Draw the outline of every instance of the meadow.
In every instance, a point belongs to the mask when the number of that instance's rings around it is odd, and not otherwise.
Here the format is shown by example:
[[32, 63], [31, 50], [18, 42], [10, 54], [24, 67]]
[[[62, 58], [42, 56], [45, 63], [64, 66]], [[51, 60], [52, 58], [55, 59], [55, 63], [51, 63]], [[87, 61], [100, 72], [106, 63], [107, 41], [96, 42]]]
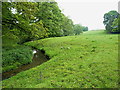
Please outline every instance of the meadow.
[[118, 38], [118, 34], [108, 34], [103, 30], [98, 30], [96, 31], [88, 31], [82, 34], [74, 36], [57, 37], [49, 38], [33, 41], [25, 43], [26, 46], [34, 47], [40, 50], [44, 50], [46, 55], [49, 56], [50, 60], [38, 66], [22, 72], [18, 73], [17, 75], [10, 78], [2, 81], [2, 87], [5, 88], [117, 88], [118, 86]]

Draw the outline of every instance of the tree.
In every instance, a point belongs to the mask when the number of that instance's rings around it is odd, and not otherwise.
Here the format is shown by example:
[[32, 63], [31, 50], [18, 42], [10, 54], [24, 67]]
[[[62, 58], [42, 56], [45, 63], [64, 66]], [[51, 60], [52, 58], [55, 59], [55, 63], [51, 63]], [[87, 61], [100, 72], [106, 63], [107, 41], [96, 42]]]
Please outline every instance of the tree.
[[66, 36], [70, 35], [74, 35], [73, 25], [73, 21], [64, 15], [63, 16], [63, 20], [62, 25], [63, 35]]
[[62, 16], [63, 18], [61, 11], [58, 6], [56, 2], [40, 2], [37, 4], [39, 4], [38, 8], [39, 10], [39, 14], [38, 12], [37, 17], [38, 19], [43, 21], [44, 28], [48, 28], [48, 36], [51, 37], [55, 36], [59, 36], [63, 35], [63, 32], [61, 28], [62, 24], [61, 24], [63, 20]]
[[104, 21], [103, 22], [107, 31], [107, 32], [112, 33], [114, 33], [120, 31], [116, 29], [118, 28], [115, 29], [115, 27], [118, 27], [118, 24], [117, 26], [113, 26], [114, 23], [112, 22], [116, 22], [116, 19], [118, 19], [120, 15], [117, 11], [113, 10], [112, 11], [108, 11], [110, 12], [104, 14]]
[[[36, 17], [38, 10], [37, 6], [39, 5], [37, 3], [27, 2], [3, 2], [2, 10], [3, 12], [2, 11], [3, 16], [2, 21], [3, 33], [2, 37], [3, 35], [3, 44], [5, 40], [6, 41], [13, 41], [11, 42], [15, 41], [17, 43], [21, 44], [27, 41], [34, 40], [40, 38], [47, 37], [46, 30], [47, 32], [47, 28], [44, 28], [43, 25], [42, 21], [38, 21], [37, 23], [37, 17]], [[39, 32], [39, 36], [38, 34]]]
[[83, 31], [88, 31], [88, 27], [84, 27], [83, 25]]
[[15, 35], [14, 34], [12, 30], [10, 29], [13, 29], [14, 25], [15, 27], [15, 22], [14, 24], [15, 20], [11, 10], [12, 8], [12, 3], [8, 2], [2, 2], [2, 37], [3, 41], [2, 39], [2, 45], [6, 46], [5, 45], [5, 44], [8, 45], [6, 44], [12, 45], [13, 43], [17, 43], [19, 40], [19, 38]]
[[75, 24], [74, 27], [74, 31], [75, 35], [78, 35], [83, 32], [83, 26], [79, 24]]
[[120, 16], [117, 18], [115, 18], [112, 24], [112, 29], [113, 27], [112, 32], [115, 33], [120, 33]]

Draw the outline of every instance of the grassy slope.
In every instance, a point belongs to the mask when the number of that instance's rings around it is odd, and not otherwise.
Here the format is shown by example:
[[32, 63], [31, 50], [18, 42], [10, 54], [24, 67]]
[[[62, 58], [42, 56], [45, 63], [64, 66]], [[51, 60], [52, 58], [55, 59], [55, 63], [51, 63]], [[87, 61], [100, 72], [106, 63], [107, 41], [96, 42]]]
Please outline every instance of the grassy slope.
[[98, 87], [102, 88], [102, 87], [106, 88], [117, 87], [117, 80], [118, 76], [117, 72], [118, 66], [117, 68], [118, 58], [118, 35], [109, 35], [104, 33], [104, 31], [90, 31], [78, 36], [70, 36], [53, 38], [49, 38], [36, 41], [27, 43], [27, 45], [36, 47], [39, 49], [43, 49], [47, 52], [45, 53], [51, 57], [51, 59], [47, 62], [46, 62], [41, 65], [26, 71], [22, 72], [11, 78], [3, 81], [3, 88], [11, 88], [9, 87], [16, 88], [58, 88], [62, 87], [67, 88], [79, 88], [84, 87], [82, 88], [94, 87]]

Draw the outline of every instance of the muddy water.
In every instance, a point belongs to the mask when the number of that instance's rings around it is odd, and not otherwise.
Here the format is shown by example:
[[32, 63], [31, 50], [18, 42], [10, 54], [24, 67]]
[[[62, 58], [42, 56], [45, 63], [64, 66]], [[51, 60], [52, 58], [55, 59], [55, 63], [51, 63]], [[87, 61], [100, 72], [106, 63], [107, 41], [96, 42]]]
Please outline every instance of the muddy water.
[[39, 65], [47, 61], [48, 61], [49, 58], [44, 54], [45, 53], [39, 50], [33, 50], [33, 54], [34, 54], [32, 63], [25, 65], [23, 65], [18, 68], [14, 70], [9, 71], [4, 73], [2, 73], [2, 80], [7, 79], [11, 77], [16, 75], [18, 73], [29, 69]]

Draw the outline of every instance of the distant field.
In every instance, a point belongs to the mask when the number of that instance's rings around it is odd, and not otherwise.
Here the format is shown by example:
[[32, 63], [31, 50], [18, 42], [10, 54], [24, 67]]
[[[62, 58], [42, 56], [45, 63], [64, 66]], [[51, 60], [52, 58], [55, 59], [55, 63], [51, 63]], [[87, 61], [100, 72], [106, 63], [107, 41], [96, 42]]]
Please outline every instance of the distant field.
[[20, 73], [6, 80], [3, 80], [3, 88], [97, 88], [117, 88], [118, 86], [118, 34], [106, 34], [103, 30], [99, 30], [97, 31], [89, 31], [80, 35], [76, 36], [57, 37], [53, 38], [48, 38], [26, 43], [26, 45], [35, 47], [41, 50], [45, 50], [46, 55], [48, 55], [51, 59], [41, 65], [36, 67]]

